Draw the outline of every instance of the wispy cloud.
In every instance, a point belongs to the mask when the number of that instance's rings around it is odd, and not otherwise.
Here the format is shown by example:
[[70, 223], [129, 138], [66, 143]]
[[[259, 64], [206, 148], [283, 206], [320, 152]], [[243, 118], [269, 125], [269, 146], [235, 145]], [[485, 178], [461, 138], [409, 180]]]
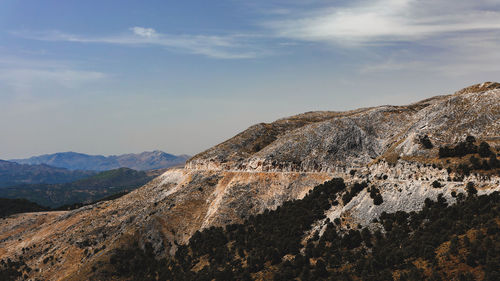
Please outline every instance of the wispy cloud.
[[257, 57], [260, 53], [248, 41], [244, 35], [238, 34], [224, 36], [208, 35], [181, 35], [165, 34], [158, 32], [154, 29], [150, 28], [136, 26], [130, 28], [128, 32], [101, 37], [86, 36], [67, 33], [59, 31], [38, 32], [16, 31], [12, 33], [24, 38], [47, 41], [62, 41], [84, 43], [99, 43], [134, 46], [159, 46], [187, 53], [202, 55], [213, 58], [224, 59], [244, 59]]
[[464, 1], [444, 0], [357, 0], [353, 1], [340, 1], [300, 11], [294, 10], [288, 14], [278, 15], [262, 23], [274, 36], [298, 43], [321, 44], [331, 47], [332, 51], [349, 52], [356, 52], [366, 60], [362, 62], [351, 62], [358, 64], [360, 72], [366, 74], [376, 72], [418, 71], [437, 72], [450, 76], [464, 76], [476, 73], [498, 73], [500, 60], [498, 49], [500, 45], [500, 2], [490, 0]]
[[460, 76], [465, 77], [473, 75], [485, 75], [500, 74], [500, 54], [497, 49], [500, 44], [500, 38], [498, 32], [493, 31], [489, 32], [472, 32], [461, 34], [461, 36], [448, 36], [426, 40], [423, 44], [431, 46], [430, 50], [425, 48], [421, 50], [395, 49], [385, 56], [364, 63], [360, 70], [362, 73], [414, 71], [454, 77]]
[[0, 70], [1, 80], [19, 90], [21, 89], [32, 88], [34, 84], [55, 83], [68, 88], [74, 88], [80, 86], [81, 84], [90, 82], [104, 78], [106, 75], [100, 72], [88, 71], [82, 71], [67, 69], [46, 70], [42, 69], [10, 69], [8, 70]]
[[458, 1], [446, 0], [425, 1], [407, 0], [379, 0], [375, 1], [357, 1], [347, 6], [325, 7], [319, 9], [292, 15], [267, 22], [264, 25], [274, 31], [277, 36], [298, 40], [331, 42], [341, 44], [355, 45], [364, 44], [379, 44], [406, 41], [416, 41], [444, 34], [472, 31], [483, 31], [500, 30], [500, 10], [490, 7], [492, 1], [475, 1], [471, 4], [455, 3]]
[[452, 65], [460, 61], [468, 61], [464, 65], [477, 67], [483, 64], [484, 60], [474, 56], [480, 49], [482, 58], [489, 56], [496, 59], [500, 42], [500, 5], [494, 0], [461, 1], [447, 0], [370, 0], [338, 1], [331, 2], [310, 0], [304, 5], [304, 1], [271, 3], [264, 4], [266, 9], [255, 8], [262, 16], [250, 34], [247, 30], [226, 35], [188, 34], [175, 34], [163, 33], [150, 27], [135, 26], [118, 33], [102, 36], [82, 35], [57, 31], [34, 32], [24, 31], [13, 32], [18, 36], [35, 40], [150, 47], [154, 46], [180, 52], [220, 59], [248, 59], [270, 54], [291, 54], [290, 49], [307, 44], [307, 48], [316, 45], [332, 46], [333, 51], [349, 52], [366, 51], [374, 54], [360, 70], [364, 72], [399, 70], [405, 67], [432, 67], [437, 70], [438, 63]]
[[0, 57], [0, 77], [1, 91], [0, 96], [8, 96], [25, 97], [52, 90], [52, 91], [63, 90], [66, 92], [80, 88], [85, 85], [97, 81], [105, 79], [108, 75], [102, 72], [96, 71], [82, 70], [74, 67], [63, 62], [43, 60], [30, 60], [11, 57]]

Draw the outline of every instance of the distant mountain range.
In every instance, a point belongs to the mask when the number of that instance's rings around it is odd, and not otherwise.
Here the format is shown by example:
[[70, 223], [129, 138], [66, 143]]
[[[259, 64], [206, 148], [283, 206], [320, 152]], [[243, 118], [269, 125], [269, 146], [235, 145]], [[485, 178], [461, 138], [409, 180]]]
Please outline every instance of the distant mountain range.
[[8, 161], [0, 160], [0, 197], [11, 198], [23, 198], [47, 207], [56, 207], [67, 204], [86, 203], [97, 200], [118, 193], [130, 191], [146, 183], [158, 175], [167, 168], [184, 164], [189, 157], [185, 155], [177, 156], [160, 151], [154, 151], [135, 154], [127, 154], [116, 156], [89, 155], [80, 153], [70, 152], [58, 153], [33, 157], [26, 159], [16, 159]]
[[8, 160], [21, 164], [25, 164], [36, 165], [45, 164], [50, 166], [72, 170], [105, 171], [125, 167], [140, 171], [166, 168], [183, 164], [190, 157], [186, 155], [181, 155], [177, 156], [156, 150], [156, 151], [137, 153], [139, 154], [126, 154], [114, 156], [90, 155], [81, 153], [71, 152], [64, 152], [31, 157], [26, 159], [16, 159]]
[[93, 175], [97, 172], [90, 171], [72, 170], [54, 167], [44, 164], [31, 165], [25, 164], [20, 164], [13, 162], [0, 160], [0, 188], [3, 187], [24, 184], [36, 184], [41, 183], [54, 184], [70, 182], [85, 178]]

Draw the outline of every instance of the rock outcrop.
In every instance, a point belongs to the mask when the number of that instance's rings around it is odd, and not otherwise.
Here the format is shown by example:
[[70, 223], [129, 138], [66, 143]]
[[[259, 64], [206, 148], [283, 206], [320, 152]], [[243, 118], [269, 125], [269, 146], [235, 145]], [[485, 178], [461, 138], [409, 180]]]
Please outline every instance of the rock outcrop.
[[193, 157], [187, 162], [186, 167], [191, 169], [226, 170], [283, 171], [320, 171], [329, 172], [342, 167], [366, 165], [378, 157], [390, 157], [393, 153], [397, 156], [429, 156], [436, 152], [421, 149], [418, 138], [427, 134], [436, 146], [455, 142], [470, 135], [495, 143], [499, 142], [500, 87], [498, 83], [487, 82], [469, 87], [451, 95], [435, 97], [406, 106], [383, 106], [344, 112], [312, 112], [285, 118], [269, 124], [258, 124], [230, 139]]

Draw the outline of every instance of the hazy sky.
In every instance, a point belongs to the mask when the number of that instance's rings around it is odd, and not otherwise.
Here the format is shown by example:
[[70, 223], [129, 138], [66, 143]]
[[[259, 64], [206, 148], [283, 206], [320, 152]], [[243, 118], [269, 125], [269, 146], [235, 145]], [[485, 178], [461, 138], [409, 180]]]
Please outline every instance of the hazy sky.
[[0, 5], [0, 160], [63, 151], [75, 151], [93, 154], [117, 154], [157, 149], [176, 154], [195, 154], [230, 137], [251, 125], [311, 110], [342, 110], [384, 104], [404, 104], [438, 94], [450, 93], [475, 83], [500, 80], [500, 0], [459, 1], [453, 0], [389, 0], [355, 1], [275, 0], [249, 1], [236, 0], [198, 1], [99, 1], [1, 0]]

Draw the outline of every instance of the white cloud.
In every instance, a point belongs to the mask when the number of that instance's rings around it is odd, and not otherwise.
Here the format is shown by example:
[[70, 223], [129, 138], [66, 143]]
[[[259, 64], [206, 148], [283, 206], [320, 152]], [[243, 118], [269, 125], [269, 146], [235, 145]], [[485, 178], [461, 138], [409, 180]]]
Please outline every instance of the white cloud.
[[355, 0], [339, 5], [337, 1], [328, 6], [318, 7], [303, 11], [297, 11], [265, 21], [262, 25], [277, 37], [287, 39], [292, 42], [303, 43], [324, 44], [334, 52], [343, 53], [358, 54], [358, 61], [350, 61], [359, 67], [361, 74], [372, 74], [376, 72], [388, 72], [415, 71], [455, 77], [466, 77], [472, 75], [494, 75], [500, 73], [500, 56], [498, 51], [500, 44], [500, 2], [496, 0], [459, 1], [449, 0]]
[[[371, 44], [388, 43], [402, 41], [416, 41], [443, 34], [474, 31], [500, 30], [500, 11], [491, 9], [483, 9], [490, 1], [478, 1], [473, 4], [463, 4], [448, 0], [421, 1], [411, 0], [378, 0], [376, 1], [358, 1], [353, 5], [338, 7], [326, 7], [301, 14], [296, 14], [265, 23], [264, 25], [274, 31], [277, 36], [298, 40], [331, 42], [341, 44]], [[484, 2], [482, 6], [480, 2]]]
[[132, 46], [137, 45], [150, 46], [159, 46], [194, 54], [202, 55], [213, 58], [228, 59], [240, 59], [253, 58], [258, 56], [258, 52], [246, 41], [246, 36], [240, 35], [217, 36], [213, 35], [181, 35], [163, 34], [158, 32], [151, 28], [140, 27], [136, 26], [129, 29], [131, 32], [123, 34], [102, 37], [82, 36], [55, 31], [45, 32], [13, 32], [13, 34], [24, 38], [47, 41], [63, 41], [83, 43], [100, 43]]
[[158, 35], [154, 29], [152, 28], [136, 27], [132, 27], [131, 30], [132, 30], [134, 34], [144, 37], [150, 38], [153, 37], [157, 37]]

